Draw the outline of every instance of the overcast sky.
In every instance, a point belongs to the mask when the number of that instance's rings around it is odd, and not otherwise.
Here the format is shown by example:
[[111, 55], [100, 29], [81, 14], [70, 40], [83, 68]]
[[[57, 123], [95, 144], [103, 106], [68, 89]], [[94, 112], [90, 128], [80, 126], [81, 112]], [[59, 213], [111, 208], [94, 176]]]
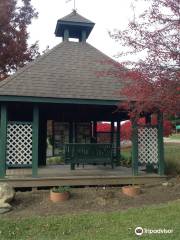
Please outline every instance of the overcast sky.
[[[96, 23], [96, 24], [88, 39], [89, 43], [111, 57], [117, 54], [120, 50], [120, 46], [111, 39], [108, 34], [108, 30], [119, 29], [123, 29], [127, 24], [129, 19], [132, 19], [133, 13], [131, 6], [133, 2], [137, 2], [134, 0], [76, 0], [76, 8], [79, 14], [83, 16]], [[74, 0], [70, 1], [67, 3], [65, 2], [69, 0], [31, 0], [32, 4], [36, 9], [39, 13], [38, 19], [34, 20], [32, 24], [29, 28], [30, 36], [29, 42], [32, 43], [38, 40], [40, 45], [40, 50], [45, 50], [48, 44], [51, 49], [53, 47], [62, 41], [61, 38], [55, 37], [54, 33], [56, 25], [57, 20], [71, 13], [74, 5]], [[141, 2], [136, 9], [140, 13], [144, 6]]]

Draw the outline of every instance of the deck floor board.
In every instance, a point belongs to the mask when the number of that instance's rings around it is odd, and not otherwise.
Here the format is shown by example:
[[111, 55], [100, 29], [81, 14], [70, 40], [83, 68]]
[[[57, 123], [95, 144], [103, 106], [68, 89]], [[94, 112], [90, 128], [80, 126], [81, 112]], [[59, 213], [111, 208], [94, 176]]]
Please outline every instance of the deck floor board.
[[[67, 177], [78, 176], [76, 177], [83, 176], [131, 176], [132, 174], [132, 169], [130, 168], [120, 166], [116, 167], [113, 170], [110, 166], [92, 165], [88, 165], [76, 167], [76, 169], [75, 170], [71, 170], [69, 165], [47, 165], [49, 166], [39, 167], [38, 170], [38, 176], [39, 178], [50, 177]], [[13, 178], [17, 177], [21, 178], [27, 178], [32, 177], [32, 169], [28, 168], [26, 169], [8, 169], [6, 174], [8, 178]], [[139, 171], [139, 175], [148, 175], [143, 171]], [[155, 175], [157, 174], [152, 174]]]
[[167, 176], [160, 176], [157, 174], [148, 174], [141, 170], [138, 176], [132, 177], [132, 169], [120, 166], [116, 167], [113, 169], [109, 166], [84, 165], [84, 169], [81, 165], [74, 170], [71, 170], [69, 165], [50, 165], [43, 167], [39, 167], [38, 172], [38, 177], [34, 178], [32, 176], [32, 169], [7, 169], [7, 175], [5, 179], [0, 180], [0, 182], [7, 182], [14, 187], [45, 187], [62, 185], [77, 186], [84, 186], [107, 185], [115, 185], [138, 184], [148, 184], [161, 182], [165, 180]]

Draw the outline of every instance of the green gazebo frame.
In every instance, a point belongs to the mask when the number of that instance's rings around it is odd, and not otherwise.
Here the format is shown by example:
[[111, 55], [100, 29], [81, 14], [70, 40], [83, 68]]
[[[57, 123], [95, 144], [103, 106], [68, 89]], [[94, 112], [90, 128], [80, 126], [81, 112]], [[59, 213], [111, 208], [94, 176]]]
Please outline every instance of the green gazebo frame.
[[[17, 72], [17, 73], [0, 82], [0, 103], [1, 107], [0, 146], [0, 178], [2, 179], [6, 177], [7, 162], [8, 130], [9, 123], [27, 123], [32, 124], [32, 178], [38, 178], [38, 166], [45, 164], [46, 152], [46, 148], [47, 120], [55, 120], [69, 123], [69, 143], [73, 143], [73, 123], [80, 122], [93, 122], [93, 129], [92, 134], [96, 137], [96, 121], [107, 121], [111, 122], [111, 144], [115, 144], [113, 143], [115, 129], [114, 125], [115, 121], [117, 125], [116, 144], [116, 159], [119, 160], [121, 156], [120, 151], [120, 122], [128, 119], [128, 113], [120, 110], [116, 112], [118, 104], [126, 99], [116, 93], [124, 84], [123, 78], [120, 80], [112, 76], [108, 76], [103, 78], [96, 76], [97, 71], [116, 71], [107, 62], [114, 61], [90, 45], [86, 41], [95, 24], [80, 15], [74, 10], [70, 15], [58, 20], [55, 32], [56, 36], [63, 38], [63, 42], [36, 60]], [[155, 142], [157, 142], [158, 171], [159, 175], [164, 175], [164, 159], [163, 136], [163, 115], [159, 112], [158, 117], [157, 132]], [[132, 138], [132, 175], [138, 175], [138, 162], [140, 152], [138, 135], [139, 127], [137, 123], [133, 120], [132, 125], [133, 129]], [[77, 38], [80, 42], [72, 42], [68, 40], [71, 38]], [[147, 128], [151, 126], [149, 117], [147, 117]], [[18, 149], [17, 145], [14, 151]]]

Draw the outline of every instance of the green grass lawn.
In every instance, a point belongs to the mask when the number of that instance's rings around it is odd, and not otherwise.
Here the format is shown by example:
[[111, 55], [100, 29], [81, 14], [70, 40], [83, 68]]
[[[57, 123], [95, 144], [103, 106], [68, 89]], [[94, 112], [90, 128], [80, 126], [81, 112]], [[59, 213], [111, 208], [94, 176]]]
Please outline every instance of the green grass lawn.
[[[172, 143], [167, 143], [164, 145], [165, 159], [166, 160], [170, 160], [174, 159], [176, 160], [180, 160], [180, 144]], [[123, 148], [121, 152], [123, 156], [127, 157], [125, 158], [130, 158], [131, 156], [131, 148]]]
[[170, 137], [169, 135], [169, 139], [176, 140], [180, 140], [180, 133], [178, 134], [172, 134]]
[[[180, 174], [180, 144], [178, 143], [167, 143], [165, 144], [164, 145], [164, 149], [165, 159], [166, 165], [168, 170], [167, 173], [176, 173]], [[123, 148], [121, 152], [124, 158], [126, 159], [130, 159], [131, 157], [131, 148]]]
[[171, 143], [167, 143], [165, 144], [164, 145], [164, 149], [165, 159], [166, 161], [171, 160], [180, 161], [180, 144]]
[[180, 144], [176, 144], [168, 143], [166, 144], [165, 145], [165, 155], [166, 169], [166, 173], [169, 174], [180, 174]]
[[134, 230], [137, 226], [141, 226], [142, 228], [155, 229], [173, 229], [173, 234], [153, 234], [151, 235], [147, 234], [141, 237], [141, 239], [152, 240], [150, 239], [162, 240], [167, 239], [180, 240], [180, 219], [179, 215], [180, 209], [180, 201], [176, 201], [166, 204], [165, 204], [137, 209], [130, 209], [126, 211], [109, 213], [90, 213], [74, 215], [68, 215], [56, 217], [55, 216], [47, 217], [39, 217], [19, 220], [5, 219], [0, 219], [0, 239], [3, 240], [55, 240], [119, 240], [124, 240], [139, 239], [134, 235]]

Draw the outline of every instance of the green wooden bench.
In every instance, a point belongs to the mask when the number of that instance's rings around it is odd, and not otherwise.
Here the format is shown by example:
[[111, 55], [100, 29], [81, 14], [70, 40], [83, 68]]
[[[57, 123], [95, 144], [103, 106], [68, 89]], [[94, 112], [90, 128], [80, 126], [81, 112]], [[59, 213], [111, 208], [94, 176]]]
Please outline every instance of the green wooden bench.
[[64, 146], [65, 164], [70, 164], [71, 166], [71, 170], [73, 170], [75, 169], [75, 165], [84, 164], [82, 165], [93, 164], [99, 164], [103, 165], [110, 164], [112, 167], [113, 169], [113, 149], [112, 144], [99, 144], [95, 143], [85, 144], [74, 143], [64, 144]]

